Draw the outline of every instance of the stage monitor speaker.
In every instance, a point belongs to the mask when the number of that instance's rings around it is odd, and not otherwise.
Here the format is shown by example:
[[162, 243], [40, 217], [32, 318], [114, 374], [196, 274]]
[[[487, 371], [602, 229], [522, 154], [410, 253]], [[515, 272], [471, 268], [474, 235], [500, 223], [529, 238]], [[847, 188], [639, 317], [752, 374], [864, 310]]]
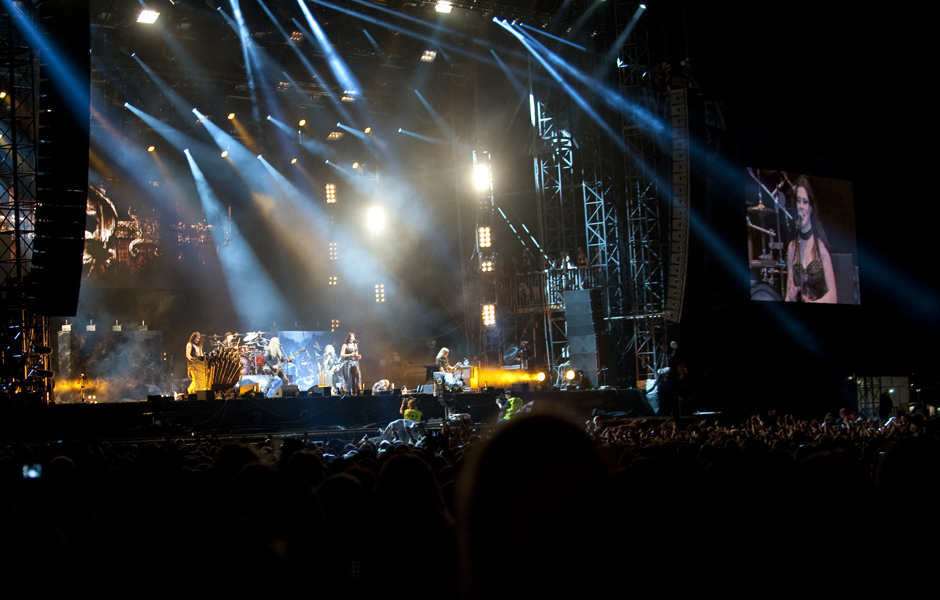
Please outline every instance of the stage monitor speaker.
[[275, 391], [273, 395], [274, 398], [286, 398], [297, 397], [299, 394], [299, 387], [296, 385], [280, 385]]

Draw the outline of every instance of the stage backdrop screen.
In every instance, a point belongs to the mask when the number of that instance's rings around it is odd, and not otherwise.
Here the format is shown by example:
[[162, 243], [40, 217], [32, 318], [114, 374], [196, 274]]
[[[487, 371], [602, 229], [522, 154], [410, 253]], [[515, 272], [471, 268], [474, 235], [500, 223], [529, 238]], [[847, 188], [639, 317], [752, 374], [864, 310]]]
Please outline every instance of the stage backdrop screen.
[[819, 303], [860, 304], [854, 198], [852, 181], [772, 170], [748, 168], [745, 180], [745, 206], [747, 230], [747, 254], [751, 300]]

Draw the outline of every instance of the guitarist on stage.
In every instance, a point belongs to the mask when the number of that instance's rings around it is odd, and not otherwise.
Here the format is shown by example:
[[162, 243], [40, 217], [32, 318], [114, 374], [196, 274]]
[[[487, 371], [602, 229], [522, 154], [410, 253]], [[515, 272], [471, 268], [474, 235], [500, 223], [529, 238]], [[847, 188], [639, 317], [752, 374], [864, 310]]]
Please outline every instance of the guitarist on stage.
[[269, 377], [269, 381], [264, 391], [265, 397], [272, 397], [275, 390], [283, 384], [285, 385], [289, 384], [289, 376], [284, 372], [283, 368], [286, 363], [293, 361], [296, 356], [306, 350], [302, 350], [289, 357], [286, 357], [279, 341], [279, 338], [273, 337], [264, 353], [264, 358], [265, 366], [264, 371]]

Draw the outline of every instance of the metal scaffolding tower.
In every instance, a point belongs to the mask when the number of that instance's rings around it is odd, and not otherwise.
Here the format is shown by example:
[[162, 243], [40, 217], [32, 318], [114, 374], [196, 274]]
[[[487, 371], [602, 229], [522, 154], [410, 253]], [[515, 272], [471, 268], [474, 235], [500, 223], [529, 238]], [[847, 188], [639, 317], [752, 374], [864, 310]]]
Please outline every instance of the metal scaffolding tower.
[[[570, 100], [567, 95], [557, 90], [544, 89], [538, 96], [533, 94], [530, 101], [537, 134], [538, 152], [533, 158], [540, 234], [543, 252], [542, 260], [549, 267], [552, 261], [565, 261], [566, 252], [573, 251], [577, 247], [578, 223], [581, 202], [580, 181], [576, 181], [574, 159], [575, 141], [571, 131]], [[544, 327], [546, 334], [546, 355], [549, 366], [554, 369], [568, 359], [568, 341], [565, 323], [564, 300], [560, 290], [555, 294], [549, 286], [549, 297], [545, 298]]]
[[51, 382], [45, 377], [50, 370], [49, 343], [50, 318], [34, 314], [30, 309], [32, 304], [29, 277], [33, 265], [34, 243], [36, 239], [38, 130], [39, 78], [39, 60], [10, 14], [0, 11], [0, 180], [2, 184], [0, 191], [0, 309], [3, 329], [0, 335], [0, 387], [9, 392], [33, 391], [42, 394], [47, 402], [51, 396]]
[[[655, 179], [658, 154], [654, 138], [634, 112], [627, 110], [623, 114], [622, 132], [626, 148], [625, 172], [627, 252], [630, 266], [629, 283], [631, 304], [627, 313], [633, 324], [636, 379], [643, 381], [666, 364], [667, 322], [665, 316], [666, 284], [665, 275], [666, 254], [668, 250], [667, 231], [663, 224], [662, 205]], [[624, 46], [619, 70], [621, 95], [630, 102], [641, 103], [651, 90], [650, 75], [651, 70], [648, 32], [643, 19], [634, 20], [639, 4], [634, 2], [619, 2], [616, 14], [618, 30], [633, 22], [633, 29]]]

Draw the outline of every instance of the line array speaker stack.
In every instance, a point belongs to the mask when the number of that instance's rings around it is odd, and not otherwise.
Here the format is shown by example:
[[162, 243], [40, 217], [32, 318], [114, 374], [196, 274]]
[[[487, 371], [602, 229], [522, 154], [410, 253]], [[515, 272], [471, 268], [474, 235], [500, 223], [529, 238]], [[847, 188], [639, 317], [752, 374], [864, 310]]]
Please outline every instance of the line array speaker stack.
[[567, 332], [569, 348], [569, 365], [571, 369], [583, 371], [585, 377], [590, 380], [592, 387], [598, 387], [598, 372], [599, 368], [598, 351], [598, 334], [603, 328], [603, 313], [599, 295], [596, 290], [575, 290], [564, 292]]

